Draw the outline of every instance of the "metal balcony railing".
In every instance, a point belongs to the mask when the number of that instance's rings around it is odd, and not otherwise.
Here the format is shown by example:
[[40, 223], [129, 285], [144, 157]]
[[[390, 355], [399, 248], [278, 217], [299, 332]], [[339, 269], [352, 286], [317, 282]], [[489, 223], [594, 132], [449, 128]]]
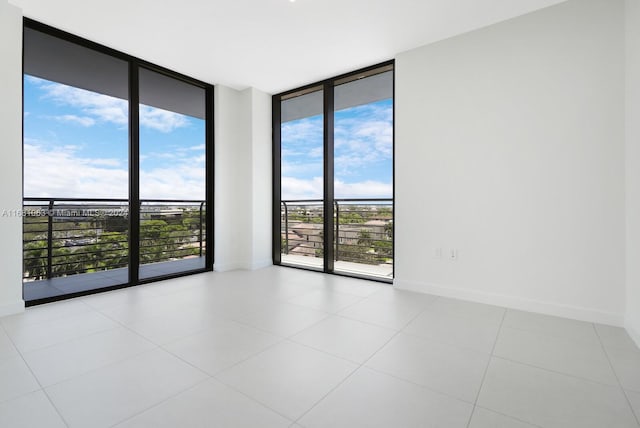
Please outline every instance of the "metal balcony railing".
[[[334, 248], [335, 261], [341, 261], [371, 265], [393, 264], [393, 199], [335, 199], [333, 202], [334, 232], [335, 239]], [[324, 212], [322, 200], [281, 200], [281, 252], [286, 255], [293, 255], [322, 258], [324, 253]]]
[[[39, 280], [127, 267], [129, 258], [129, 208], [127, 199], [76, 199], [54, 198], [25, 198], [23, 210], [23, 280], [28, 281]], [[205, 202], [200, 200], [142, 200], [140, 207], [140, 234], [139, 251], [141, 264], [178, 260], [190, 257], [201, 257], [206, 253]]]

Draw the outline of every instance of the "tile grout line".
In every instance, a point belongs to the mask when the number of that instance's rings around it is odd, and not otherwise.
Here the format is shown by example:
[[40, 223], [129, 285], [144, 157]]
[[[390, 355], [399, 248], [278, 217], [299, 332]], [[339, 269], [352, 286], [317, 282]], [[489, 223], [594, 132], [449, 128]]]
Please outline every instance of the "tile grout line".
[[333, 293], [340, 294], [352, 297], [360, 297], [360, 300], [346, 305], [346, 306], [340, 308], [335, 311], [328, 311], [314, 307], [291, 302], [290, 300], [294, 300], [295, 299], [306, 295], [315, 291], [321, 291], [319, 290], [315, 290], [305, 293], [285, 301], [285, 303], [291, 304], [297, 306], [304, 308], [309, 309], [320, 311], [327, 312], [331, 315], [337, 315], [337, 313], [364, 301], [368, 299], [371, 296], [364, 297], [338, 292], [331, 292]]
[[488, 408], [483, 406], [477, 405], [476, 405], [474, 409], [475, 411], [475, 408], [479, 408], [490, 412], [498, 414], [507, 418], [512, 419], [526, 425], [536, 428], [545, 428], [545, 427], [526, 421], [505, 413]]
[[[115, 327], [111, 329], [93, 333], [89, 335], [76, 338], [78, 339], [82, 339], [102, 333], [120, 328], [122, 328], [135, 335], [152, 345], [151, 348], [134, 354], [129, 356], [92, 369], [86, 372], [77, 375], [73, 377], [56, 382], [43, 388], [43, 390], [62, 383], [88, 375], [102, 369], [111, 367], [148, 353], [158, 350], [162, 350], [186, 363], [207, 376], [211, 376], [202, 370], [190, 364], [166, 350], [159, 345], [132, 329], [116, 320], [109, 317], [105, 314], [103, 315], [118, 324], [120, 324], [120, 327]], [[60, 344], [65, 344], [77, 339], [73, 339], [69, 341], [60, 342]], [[38, 348], [41, 349], [48, 349], [50, 346], [44, 348]], [[24, 363], [31, 369], [27, 362]], [[100, 311], [93, 309], [97, 312], [101, 312]], [[56, 346], [56, 344], [51, 346]]]
[[[402, 331], [406, 327], [418, 317], [428, 310], [429, 306], [433, 305], [441, 296], [429, 295], [435, 297], [432, 301], [426, 304], [413, 316], [405, 323], [399, 328], [391, 327], [384, 325], [378, 324], [360, 319], [350, 317], [346, 315], [341, 314], [346, 308], [335, 313], [330, 315], [334, 315], [345, 319], [355, 321], [367, 324], [371, 326], [393, 330]], [[369, 299], [370, 296], [354, 304], [362, 303]], [[388, 302], [380, 301], [382, 302], [372, 301], [375, 303], [379, 303], [383, 305]]]
[[292, 422], [292, 424], [297, 423], [289, 417], [277, 410], [264, 403], [256, 398], [253, 397], [244, 392], [233, 385], [229, 384], [221, 379], [216, 375], [212, 377], [214, 380], [231, 389], [245, 397], [251, 401], [256, 403], [265, 408], [271, 411], [287, 420]]
[[[76, 300], [88, 309], [84, 311], [55, 319], [63, 319], [72, 316], [91, 312], [99, 314], [112, 321], [117, 325], [112, 328], [95, 332], [76, 338], [61, 342], [60, 344], [70, 342], [92, 336], [119, 328], [123, 328], [153, 345], [153, 348], [97, 368], [73, 377], [76, 378], [87, 375], [95, 371], [115, 365], [149, 352], [156, 350], [161, 350], [199, 371], [206, 376], [202, 381], [190, 386], [135, 414], [123, 420], [118, 421], [115, 425], [119, 424], [151, 409], [183, 393], [208, 380], [213, 379], [231, 388], [246, 397], [250, 400], [280, 415], [287, 421], [291, 421], [291, 419], [239, 390], [234, 387], [223, 382], [214, 375], [210, 375], [201, 369], [169, 351], [162, 345], [156, 343], [119, 320], [102, 311], [110, 307], [99, 309], [83, 301], [83, 297]], [[277, 345], [286, 341], [293, 343], [289, 338], [300, 332], [297, 332], [287, 337], [276, 335], [272, 333], [241, 322], [229, 317], [228, 321], [234, 322], [249, 327], [258, 331], [263, 331], [270, 334], [279, 339], [278, 341], [266, 348], [222, 370], [227, 370], [243, 362], [260, 354]], [[69, 426], [62, 416], [46, 391], [42, 386], [37, 378], [24, 358], [24, 357], [7, 332], [7, 336], [27, 367], [49, 401], [61, 418], [64, 424]], [[37, 350], [45, 349], [59, 344], [54, 344]], [[324, 353], [335, 358], [341, 358], [328, 353]], [[369, 297], [364, 297], [354, 304], [358, 303]], [[71, 380], [71, 378], [56, 383], [56, 384]], [[327, 318], [326, 317], [313, 324], [314, 325]], [[332, 314], [322, 310], [330, 317]], [[48, 322], [46, 320], [32, 325]], [[36, 392], [33, 391], [24, 395]], [[293, 421], [292, 426], [297, 422]], [[198, 334], [197, 331], [192, 334]], [[121, 305], [112, 305], [115, 306], [123, 306]], [[4, 330], [4, 326], [0, 326]], [[297, 345], [306, 346], [301, 344]], [[314, 348], [306, 347], [310, 349]], [[53, 384], [47, 387], [55, 385]]]
[[[336, 389], [349, 379], [351, 376], [363, 367], [377, 354], [401, 333], [403, 333], [403, 329], [426, 311], [427, 311], [429, 306], [430, 306], [440, 298], [436, 296], [436, 298], [423, 307], [399, 329], [395, 331], [393, 335], [383, 344], [379, 347], [361, 364], [316, 348], [295, 342], [292, 337], [307, 329], [312, 327], [333, 315], [343, 318], [366, 324], [380, 328], [385, 328], [391, 330], [396, 330], [365, 321], [350, 318], [342, 316], [336, 313], [319, 310], [322, 312], [327, 313], [327, 317], [322, 319], [300, 331], [292, 334], [283, 338], [282, 335], [275, 343], [264, 349], [248, 356], [232, 365], [223, 369], [219, 373], [228, 370], [242, 363], [247, 360], [257, 356], [262, 353], [284, 342], [296, 343], [297, 345], [306, 347], [325, 354], [332, 357], [341, 359], [357, 366], [354, 370], [326, 394], [322, 397], [297, 419], [292, 423], [294, 425], [312, 410], [329, 395]], [[177, 355], [166, 349], [163, 344], [155, 343], [143, 335], [132, 329], [122, 322], [112, 318], [98, 309], [84, 302], [81, 302], [92, 310], [103, 315], [107, 318], [110, 319], [123, 328], [142, 338], [146, 341], [151, 342], [156, 348], [154, 349], [160, 349], [188, 365], [204, 373], [209, 379], [213, 379], [227, 386], [245, 396], [252, 401], [258, 403], [262, 406], [284, 417], [288, 421], [292, 420], [289, 417], [282, 415], [277, 411], [238, 390], [234, 387], [223, 382], [214, 375], [210, 375]], [[127, 418], [116, 423], [116, 425], [121, 423], [162, 404], [163, 403], [207, 381], [206, 377], [205, 379], [177, 393], [172, 395], [157, 403]], [[429, 388], [383, 372], [367, 366], [367, 368], [405, 382], [413, 384], [424, 389], [432, 391], [440, 395], [447, 396], [466, 403], [469, 402]], [[228, 320], [240, 324], [245, 325], [257, 331], [264, 331], [276, 337], [278, 336], [269, 331], [263, 330], [252, 325], [243, 323], [243, 322], [233, 318], [229, 318]], [[366, 297], [360, 296], [360, 300], [340, 309], [340, 311], [344, 310], [349, 307], [368, 300], [378, 292], [376, 292]], [[502, 329], [502, 325], [506, 313], [506, 309], [502, 317], [501, 323], [498, 330], [498, 334], [496, 337], [491, 354], [489, 355], [490, 359], [493, 355], [493, 350], [495, 350], [499, 333]], [[286, 301], [281, 302], [318, 311], [318, 309], [307, 307]], [[481, 384], [482, 385], [488, 369], [488, 365], [487, 363]], [[186, 336], [191, 336], [199, 333], [198, 331]], [[101, 333], [102, 332], [96, 332], [89, 335], [88, 336]], [[471, 417], [475, 409], [476, 403], [473, 410], [472, 408]], [[446, 344], [450, 346], [457, 347], [456, 345]], [[349, 294], [347, 293], [335, 292], [341, 294]], [[478, 397], [476, 395], [476, 402], [477, 404]], [[383, 304], [386, 302], [381, 302], [379, 303]], [[202, 331], [206, 331], [205, 327]], [[419, 336], [414, 336], [423, 339]]]
[[4, 317], [0, 317], [0, 326], [4, 327], [6, 333], [9, 334], [6, 323], [8, 319], [23, 316], [28, 311], [45, 307], [51, 307], [56, 305], [65, 304], [69, 305], [72, 302], [76, 301], [86, 308], [88, 310], [61, 315], [61, 316], [34, 322], [28, 324], [24, 327], [28, 328], [42, 324], [64, 320], [64, 319], [96, 311], [93, 307], [85, 303], [79, 298], [73, 298], [63, 301], [57, 302], [53, 302], [42, 305], [30, 307], [26, 307], [24, 311], [18, 314], [9, 315]]
[[[212, 376], [212, 378], [264, 407], [292, 422], [292, 426], [309, 411], [320, 401], [327, 395], [325, 395], [301, 416], [297, 420], [292, 420], [287, 416], [281, 413], [277, 410], [238, 389], [233, 385], [227, 383], [217, 376], [221, 373], [230, 370], [248, 360], [254, 358], [283, 343], [289, 343], [306, 348], [333, 358], [339, 359], [357, 366], [343, 381], [349, 377], [362, 366], [355, 362], [319, 349], [297, 342], [291, 338], [303, 331], [313, 327], [333, 315], [338, 315], [310, 308], [304, 308], [315, 310], [320, 312], [324, 312], [327, 316], [303, 329], [288, 336], [281, 336], [269, 331], [235, 319], [228, 319], [231, 321], [252, 329], [278, 337], [278, 341], [264, 349], [253, 354], [221, 370]], [[374, 354], [383, 347], [401, 331], [398, 330], [390, 339], [374, 352]], [[355, 320], [379, 328], [384, 328], [373, 324]], [[366, 299], [365, 298], [355, 303], [358, 303]], [[345, 316], [340, 318], [348, 319]], [[336, 387], [342, 383], [341, 381]]]
[[401, 333], [404, 328], [412, 322], [426, 310], [435, 300], [428, 304], [423, 308], [405, 324], [404, 324], [402, 328], [397, 330], [395, 334], [393, 335], [364, 361], [343, 379], [319, 399], [308, 409], [293, 422], [297, 423], [315, 408], [330, 395], [361, 369], [382, 349], [388, 345], [391, 341]]
[[120, 364], [144, 354], [150, 353], [157, 350], [163, 351], [200, 372], [205, 375], [205, 378], [201, 381], [181, 390], [146, 408], [111, 425], [111, 427], [116, 426], [157, 406], [211, 379], [213, 377], [203, 370], [191, 364], [166, 350], [159, 345], [149, 339], [121, 322], [112, 318], [98, 309], [93, 308], [91, 309], [103, 315], [107, 318], [118, 324], [123, 328], [133, 334], [143, 339], [153, 345], [152, 348], [120, 360], [112, 362], [76, 376], [73, 378], [58, 382], [49, 386], [51, 386], [82, 377], [100, 370]]
[[[546, 332], [542, 332], [526, 328], [514, 326], [505, 326], [505, 328], [534, 335], [543, 336], [547, 337], [551, 339], [564, 342], [568, 342], [573, 344], [585, 346], [594, 346], [600, 348], [601, 344], [599, 339], [597, 343], [589, 342], [585, 340], [575, 339], [567, 337], [563, 337], [551, 335]], [[563, 320], [578, 321], [570, 319], [557, 317]], [[577, 322], [587, 323], [588, 322], [582, 321]], [[543, 314], [537, 314], [540, 315], [547, 315]]]
[[640, 426], [640, 421], [639, 417], [636, 412], [627, 393], [627, 392], [620, 381], [619, 377], [615, 369], [602, 339], [597, 329], [593, 323], [592, 324], [593, 328], [600, 342], [600, 344], [609, 364], [610, 367], [618, 383], [618, 385], [623, 394], [632, 413], [635, 419], [637, 425]]
[[[70, 427], [69, 423], [66, 420], [59, 409], [57, 407], [46, 390], [42, 385], [40, 381], [36, 376], [29, 364], [27, 362], [21, 350], [17, 348], [13, 340], [6, 331], [3, 326], [1, 326], [5, 332], [8, 338], [18, 353], [18, 354], [25, 365], [27, 367], [33, 378], [40, 387], [40, 391], [44, 394], [48, 401], [60, 418], [63, 424], [68, 428]], [[31, 391], [31, 392], [24, 394], [14, 398], [15, 399], [22, 397], [37, 391]]]
[[[231, 369], [240, 364], [263, 353], [276, 346], [284, 342], [288, 341], [288, 339], [283, 337], [278, 337], [279, 340], [265, 348], [223, 369], [219, 370], [216, 374], [212, 375], [208, 373], [178, 356], [160, 346], [164, 350], [171, 355], [206, 374], [209, 377], [202, 382], [212, 379], [230, 388], [244, 396], [250, 400], [275, 413], [290, 421], [291, 419], [278, 411], [263, 403], [255, 398], [250, 396], [242, 391], [218, 378], [217, 375]], [[183, 391], [171, 397], [170, 397], [162, 401], [164, 402], [186, 391]]]
[[[153, 344], [155, 348], [146, 352], [158, 349], [177, 359], [207, 376], [203, 380], [189, 387], [169, 396], [157, 403], [140, 411], [135, 414], [115, 423], [112, 427], [116, 426], [166, 402], [207, 381], [213, 379], [236, 391], [251, 400], [289, 420], [291, 419], [253, 398], [231, 386], [223, 382], [214, 375], [211, 375], [202, 369], [185, 360], [181, 357], [164, 348], [164, 345], [155, 343], [145, 336], [131, 328], [122, 322], [109, 316], [98, 310], [101, 313], [106, 317], [121, 325], [124, 328], [136, 335]], [[255, 330], [271, 334], [280, 339], [275, 343], [253, 355], [220, 371], [227, 370], [245, 361], [250, 358], [254, 357], [282, 342], [287, 339], [269, 332], [264, 331], [252, 326], [247, 325], [234, 320], [226, 320], [236, 322], [241, 325], [255, 329]], [[184, 337], [189, 337], [200, 333], [208, 329], [204, 329]]]
[[[345, 317], [340, 318], [350, 321], [359, 322], [370, 326], [388, 330], [395, 330], [394, 334], [384, 343], [377, 348], [365, 361], [361, 363], [303, 343], [298, 342], [292, 338], [299, 333], [287, 337], [282, 341], [288, 341], [294, 344], [302, 346], [334, 358], [340, 359], [344, 361], [358, 366], [357, 370], [363, 367], [375, 372], [418, 387], [424, 390], [452, 399], [468, 404], [473, 405], [473, 402], [465, 400], [447, 393], [398, 376], [366, 365], [374, 356], [400, 334], [403, 334], [422, 341], [432, 341], [438, 344], [462, 350], [472, 351], [472, 352], [490, 356], [490, 354], [473, 349], [425, 338], [407, 333], [403, 331], [404, 328], [423, 313], [431, 303], [429, 303], [417, 314], [405, 324], [402, 328], [398, 330], [366, 322]], [[312, 328], [315, 324], [309, 327]]]
[[473, 406], [473, 402], [461, 398], [442, 391], [441, 390], [437, 390], [425, 385], [417, 383], [414, 381], [402, 378], [394, 374], [389, 373], [385, 372], [373, 367], [364, 365], [363, 368], [370, 370], [382, 375], [395, 379], [404, 383], [410, 384], [428, 392], [445, 397], [449, 399], [454, 400]]
[[[122, 328], [139, 337], [145, 341], [153, 345], [150, 349], [139, 352], [122, 359], [108, 363], [79, 374], [70, 378], [61, 380], [41, 388], [44, 390], [47, 388], [85, 376], [102, 369], [110, 367], [124, 362], [155, 350], [160, 349], [160, 346], [145, 337], [123, 325], [116, 320], [112, 319], [106, 315], [102, 315], [120, 325], [110, 329], [92, 333], [88, 335], [80, 337], [42, 348], [37, 349], [45, 349], [62, 344], [67, 344], [75, 340], [84, 339], [95, 335]], [[34, 372], [34, 376], [40, 385], [40, 382], [37, 378]], [[24, 360], [26, 365], [31, 369], [28, 363]], [[37, 351], [37, 350], [26, 352], [28, 353]], [[94, 311], [99, 312], [98, 310], [94, 309]]]
[[620, 385], [615, 383], [614, 385], [591, 379], [570, 374], [556, 370], [551, 369], [520, 361], [505, 357], [497, 355], [492, 355], [493, 358], [534, 369], [543, 371], [565, 377], [577, 380], [584, 382], [598, 385], [604, 387], [614, 388]]
[[43, 351], [54, 347], [56, 346], [68, 344], [75, 341], [84, 339], [89, 338], [96, 335], [117, 330], [121, 326], [114, 326], [103, 330], [93, 331], [87, 334], [76, 337], [51, 344], [46, 346], [24, 351], [25, 354], [30, 354], [30, 353]]
[[499, 338], [500, 334], [502, 330], [507, 313], [508, 309], [504, 308], [504, 310], [500, 324], [498, 329], [496, 335], [493, 346], [489, 355], [489, 358], [483, 374], [473, 406], [467, 425], [467, 428], [469, 428], [474, 415], [477, 404], [490, 366]]
[[204, 383], [212, 379], [209, 375], [207, 377], [186, 388], [182, 389], [176, 393], [169, 396], [150, 406], [145, 408], [108, 426], [111, 428], [115, 427], [140, 415], [163, 404], [168, 401], [190, 390], [195, 388]]
[[[43, 350], [53, 347], [58, 345], [65, 344], [81, 339], [93, 336], [105, 332], [114, 330], [118, 328], [118, 325], [106, 328], [89, 332], [73, 338], [61, 340], [61, 341], [48, 345], [24, 351], [20, 351], [26, 354]], [[70, 315], [69, 317], [73, 316], [84, 315], [90, 312], [93, 312], [111, 321], [117, 322], [99, 311], [92, 308], [90, 310], [82, 313]], [[44, 321], [26, 326], [29, 329], [37, 327], [40, 324], [47, 322], [55, 322], [63, 320], [68, 317], [65, 317], [57, 319]], [[13, 339], [11, 339], [15, 347], [19, 350], [18, 346], [13, 342]], [[5, 329], [6, 334], [10, 337], [10, 333]]]

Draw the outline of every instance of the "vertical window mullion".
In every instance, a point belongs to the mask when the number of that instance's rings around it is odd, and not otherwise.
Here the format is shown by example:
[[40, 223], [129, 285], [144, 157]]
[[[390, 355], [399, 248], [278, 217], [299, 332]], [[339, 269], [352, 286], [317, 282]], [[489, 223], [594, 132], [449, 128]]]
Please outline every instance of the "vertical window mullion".
[[214, 118], [214, 87], [208, 86], [205, 91], [206, 129], [206, 184], [205, 182], [206, 215], [205, 221], [206, 227], [206, 242], [205, 269], [213, 269], [214, 259], [214, 187], [214, 163], [215, 165], [214, 144], [215, 127]]
[[129, 268], [129, 280], [130, 284], [137, 284], [139, 280], [139, 266], [140, 258], [139, 251], [140, 229], [140, 203], [139, 180], [139, 87], [139, 67], [136, 61], [131, 60], [129, 63]]
[[325, 82], [323, 91], [324, 147], [324, 193], [323, 198], [324, 238], [323, 242], [324, 248], [324, 272], [331, 273], [334, 269], [334, 217], [333, 213], [334, 195], [334, 85], [330, 82]]
[[[281, 253], [282, 253], [281, 242], [282, 227], [281, 222], [281, 180], [281, 121], [282, 117], [281, 110], [281, 97], [275, 95], [272, 99], [272, 166], [273, 186], [272, 190], [273, 194], [272, 226], [273, 238], [272, 247], [273, 261], [274, 265], [280, 265], [282, 260]], [[288, 235], [288, 229], [284, 232]]]

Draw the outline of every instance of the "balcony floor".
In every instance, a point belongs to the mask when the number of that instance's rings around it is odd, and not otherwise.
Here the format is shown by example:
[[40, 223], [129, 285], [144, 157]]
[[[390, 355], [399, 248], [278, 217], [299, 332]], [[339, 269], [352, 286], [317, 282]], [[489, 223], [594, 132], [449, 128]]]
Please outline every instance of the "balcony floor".
[[[128, 283], [129, 268], [114, 269], [35, 281], [23, 282], [23, 297], [26, 302], [30, 301], [44, 299], [74, 293], [104, 288]], [[186, 271], [201, 269], [205, 268], [205, 257], [200, 257], [148, 264], [141, 265], [139, 275], [141, 279], [145, 279], [173, 274]]]
[[[358, 263], [342, 261], [334, 261], [334, 271], [341, 273], [360, 275], [393, 280], [393, 265], [370, 265]], [[323, 258], [287, 254], [281, 254], [281, 260], [283, 264], [303, 267], [321, 270], [323, 267]]]

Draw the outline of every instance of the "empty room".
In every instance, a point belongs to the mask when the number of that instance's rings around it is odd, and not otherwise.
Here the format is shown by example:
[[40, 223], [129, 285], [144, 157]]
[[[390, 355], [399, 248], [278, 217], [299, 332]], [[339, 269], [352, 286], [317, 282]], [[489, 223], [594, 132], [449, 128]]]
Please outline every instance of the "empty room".
[[0, 428], [248, 427], [640, 428], [640, 0], [209, 0], [160, 1], [0, 0], [0, 346]]

